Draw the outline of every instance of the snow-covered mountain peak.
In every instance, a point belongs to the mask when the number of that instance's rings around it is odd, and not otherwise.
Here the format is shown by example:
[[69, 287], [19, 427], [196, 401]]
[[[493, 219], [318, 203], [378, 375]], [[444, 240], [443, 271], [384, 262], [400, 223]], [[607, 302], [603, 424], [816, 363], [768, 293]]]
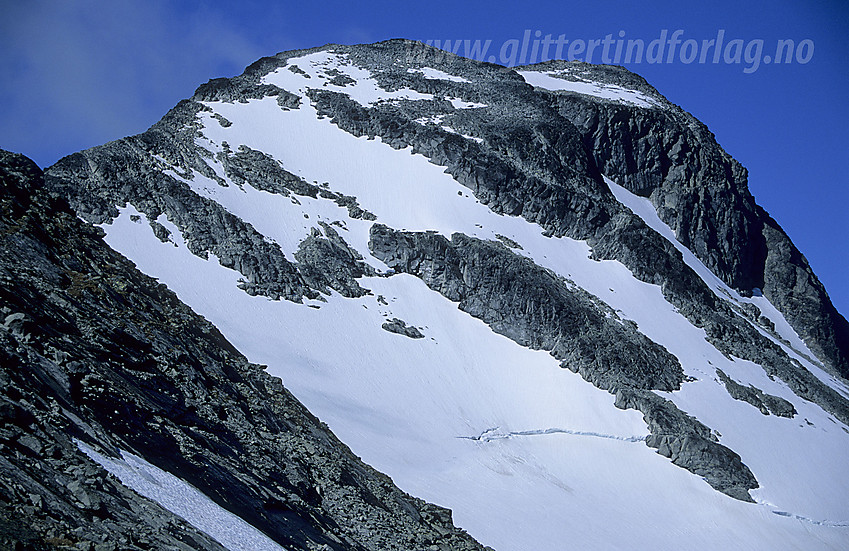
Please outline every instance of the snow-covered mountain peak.
[[[718, 146], [703, 126], [622, 69], [553, 65], [512, 70], [459, 58], [409, 41], [360, 46], [332, 46], [263, 58], [239, 77], [210, 81], [147, 133], [68, 157], [46, 171], [51, 188], [66, 194], [80, 215], [104, 228], [107, 242], [214, 324], [250, 360], [264, 365], [364, 460], [390, 476], [403, 490], [453, 509], [455, 522], [495, 549], [556, 549], [567, 539], [589, 547], [808, 547], [812, 541], [836, 548], [846, 539], [848, 483], [836, 467], [849, 450], [846, 322], [832, 308], [821, 286], [785, 236], [748, 193], [744, 169]], [[806, 275], [786, 284], [789, 272]]]

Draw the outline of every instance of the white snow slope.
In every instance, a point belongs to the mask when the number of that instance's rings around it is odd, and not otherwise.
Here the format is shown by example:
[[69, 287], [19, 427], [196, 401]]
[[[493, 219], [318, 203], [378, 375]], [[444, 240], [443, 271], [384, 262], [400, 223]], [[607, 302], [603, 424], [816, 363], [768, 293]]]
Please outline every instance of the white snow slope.
[[[849, 545], [849, 482], [839, 474], [849, 454], [848, 428], [818, 407], [795, 396], [780, 380], [770, 380], [758, 365], [724, 357], [664, 298], [659, 288], [639, 281], [619, 262], [591, 260], [586, 242], [544, 236], [541, 228], [520, 218], [497, 215], [474, 199], [470, 191], [420, 155], [345, 133], [326, 118], [319, 119], [303, 91], [327, 83], [326, 70], [335, 68], [358, 81], [340, 90], [363, 104], [419, 97], [415, 91], [386, 92], [342, 55], [321, 52], [288, 61], [310, 75], [309, 79], [283, 67], [264, 80], [304, 97], [299, 108], [283, 111], [272, 97], [243, 103], [207, 103], [213, 112], [199, 114], [204, 132], [197, 145], [217, 153], [225, 140], [233, 151], [241, 144], [270, 154], [292, 173], [353, 197], [382, 223], [399, 230], [457, 232], [492, 240], [500, 233], [522, 245], [521, 253], [594, 294], [679, 358], [687, 374], [697, 379], [667, 397], [720, 433], [722, 442], [738, 452], [762, 485], [753, 494], [759, 504], [744, 503], [725, 496], [644, 445], [647, 429], [640, 412], [615, 409], [612, 395], [593, 387], [543, 351], [531, 351], [496, 333], [412, 276], [361, 278], [360, 283], [374, 294], [353, 300], [334, 295], [306, 305], [249, 296], [235, 286], [241, 274], [190, 254], [178, 229], [163, 216], [158, 220], [172, 232], [172, 243], [162, 243], [131, 204], [105, 230], [107, 243], [133, 260], [141, 270], [168, 285], [187, 304], [214, 323], [251, 361], [263, 364], [366, 462], [389, 475], [402, 490], [453, 510], [455, 523], [498, 551], [583, 549], [846, 549]], [[289, 258], [319, 221], [342, 223], [341, 236], [380, 272], [387, 267], [370, 255], [367, 244], [371, 222], [349, 218], [347, 211], [328, 200], [299, 197], [298, 201], [231, 183], [226, 188], [198, 174], [186, 182], [198, 194], [213, 199], [277, 243]], [[731, 399], [716, 374], [717, 367], [736, 380], [790, 400], [799, 413], [791, 419], [763, 415], [751, 405]], [[763, 299], [751, 299], [776, 323], [789, 351], [814, 372], [816, 361], [776, 310]], [[610, 182], [616, 197], [667, 238], [675, 240], [650, 206]], [[397, 317], [421, 329], [426, 338], [415, 340], [380, 329], [387, 317]], [[685, 249], [685, 258], [717, 290], [718, 280]], [[233, 124], [224, 128], [212, 115], [220, 114]], [[729, 300], [745, 300], [727, 290]], [[431, 70], [429, 78], [448, 78]], [[222, 167], [209, 163], [223, 177]]]
[[539, 71], [530, 69], [517, 71], [527, 82], [533, 86], [553, 91], [563, 91], [592, 96], [624, 104], [645, 108], [657, 107], [661, 104], [654, 98], [638, 91], [611, 84], [589, 81], [573, 75], [569, 75], [553, 71]]
[[181, 479], [160, 469], [139, 457], [127, 452], [121, 451], [122, 459], [112, 458], [98, 452], [80, 440], [75, 439], [76, 446], [90, 458], [116, 477], [126, 486], [140, 494], [158, 503], [171, 512], [179, 516], [232, 551], [285, 551], [285, 549], [260, 531], [237, 516], [218, 505], [207, 496], [193, 486]]

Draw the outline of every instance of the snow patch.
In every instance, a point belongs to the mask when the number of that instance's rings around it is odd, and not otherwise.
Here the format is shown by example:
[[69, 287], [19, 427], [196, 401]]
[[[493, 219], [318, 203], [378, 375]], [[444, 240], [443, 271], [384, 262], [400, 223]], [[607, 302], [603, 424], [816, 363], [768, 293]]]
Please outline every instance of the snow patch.
[[441, 128], [445, 131], [450, 133], [457, 134], [467, 139], [475, 141], [478, 143], [483, 143], [485, 140], [482, 138], [471, 136], [472, 135], [461, 134], [454, 129], [448, 126], [442, 125]]
[[82, 441], [74, 439], [75, 444], [86, 455], [120, 480], [122, 484], [139, 494], [155, 502], [172, 513], [182, 518], [197, 529], [207, 534], [231, 551], [285, 551], [285, 549], [246, 521], [217, 504], [201, 491], [185, 481], [153, 465], [142, 458], [125, 451], [120, 451], [121, 459], [109, 457], [98, 452]]
[[[328, 90], [345, 94], [365, 107], [371, 106], [379, 102], [399, 100], [432, 100], [435, 96], [406, 88], [393, 91], [388, 91], [381, 87], [369, 70], [357, 66], [350, 61], [347, 54], [342, 54], [329, 51], [321, 51], [303, 56], [289, 59], [287, 65], [277, 69], [262, 78], [262, 83], [274, 85], [305, 98], [308, 89]], [[341, 74], [353, 81], [343, 85], [334, 83], [334, 79]]]
[[[823, 473], [833, 472], [832, 458], [849, 455], [849, 437], [829, 421], [830, 415], [793, 394], [782, 382], [768, 380], [759, 366], [741, 371], [742, 362], [730, 360], [705, 340], [705, 332], [689, 323], [664, 297], [660, 287], [637, 280], [627, 268], [617, 261], [596, 261], [590, 258], [591, 249], [586, 243], [564, 237], [546, 237], [541, 227], [518, 217], [498, 215], [474, 199], [462, 185], [410, 148], [396, 150], [379, 140], [353, 137], [325, 119], [319, 120], [311, 106], [283, 112], [272, 98], [241, 104], [208, 104], [234, 124], [224, 129], [207, 114], [201, 114], [205, 135], [213, 141], [247, 145], [276, 157], [288, 170], [309, 180], [332, 182], [335, 190], [353, 196], [383, 224], [408, 231], [435, 231], [448, 237], [455, 232], [493, 241], [502, 234], [523, 246], [519, 253], [573, 282], [608, 304], [622, 318], [634, 321], [645, 335], [663, 346], [680, 360], [686, 375], [697, 379], [669, 397], [680, 407], [723, 434], [725, 443], [741, 455], [761, 483], [762, 496], [809, 516], [834, 517], [834, 510], [845, 504], [839, 492], [849, 493], [849, 482], [836, 484]], [[798, 426], [762, 414], [751, 406], [733, 400], [715, 374], [716, 367], [743, 384], [753, 384], [765, 392], [787, 399], [819, 427], [833, 425], [828, 435], [809, 434], [811, 447], [800, 446], [795, 439]], [[662, 224], [650, 203], [619, 194], [657, 229], [673, 239], [670, 229]], [[682, 253], [715, 288], [721, 282], [682, 246]], [[805, 449], [821, 449], [830, 451], [804, 461], [798, 455]], [[368, 258], [367, 238], [363, 235], [355, 249]], [[535, 422], [524, 427], [580, 426], [573, 424]], [[480, 422], [470, 427], [513, 426], [517, 424]], [[742, 408], [742, 422], [722, 412]], [[299, 140], [280, 141], [280, 132], [299, 136]], [[326, 163], [325, 147], [334, 151], [334, 163]], [[773, 434], [772, 442], [765, 444], [762, 434]], [[456, 337], [446, 336], [439, 343], [455, 341]], [[454, 435], [476, 431], [454, 431]], [[817, 502], [816, 495], [826, 496]]]
[[471, 82], [466, 78], [450, 74], [440, 70], [428, 67], [424, 67], [419, 69], [415, 69], [411, 68], [406, 71], [409, 73], [418, 73], [423, 75], [426, 79], [443, 80], [465, 83]]
[[424, 126], [431, 125], [437, 125], [441, 124], [446, 114], [438, 114], [414, 119], [414, 123], [415, 122]]
[[[660, 107], [658, 100], [642, 92], [614, 85], [591, 81], [583, 79], [571, 80], [564, 78], [558, 78], [559, 72], [546, 72], [523, 70], [518, 72], [527, 83], [535, 87], [546, 89], [552, 91], [565, 91], [588, 95], [642, 108]], [[574, 79], [578, 77], [570, 76]]]
[[457, 98], [447, 98], [455, 109], [469, 109], [484, 108], [489, 106], [486, 104], [474, 102], [470, 102]]

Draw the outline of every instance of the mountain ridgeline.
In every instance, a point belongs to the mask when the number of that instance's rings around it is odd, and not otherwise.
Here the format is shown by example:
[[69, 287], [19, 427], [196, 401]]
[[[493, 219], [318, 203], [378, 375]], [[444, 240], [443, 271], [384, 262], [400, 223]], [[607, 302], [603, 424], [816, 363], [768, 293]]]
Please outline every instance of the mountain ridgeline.
[[[148, 502], [149, 522], [136, 534], [127, 525], [140, 498], [88, 464], [71, 437], [112, 454], [123, 449], [181, 477], [288, 549], [482, 549], [453, 523], [449, 511], [409, 496], [362, 462], [322, 424], [309, 412], [275, 379], [240, 355], [226, 330], [203, 319], [101, 242], [99, 233], [69, 213], [105, 229], [108, 242], [125, 215], [169, 251], [183, 248], [238, 277], [237, 292], [311, 312], [375, 297], [375, 308], [392, 308], [393, 301], [371, 289], [407, 277], [522, 348], [547, 352], [561, 366], [610, 396], [616, 408], [641, 413], [648, 435], [621, 441], [644, 443], [725, 495], [756, 507], [759, 473], [734, 444], [683, 398], [691, 384], [794, 430], [805, 430], [809, 405], [848, 435], [849, 323], [837, 312], [804, 257], [748, 191], [746, 170], [720, 147], [708, 128], [625, 68], [556, 61], [512, 69], [463, 58], [404, 39], [369, 45], [331, 45], [261, 58], [236, 77], [210, 80], [145, 132], [67, 156], [42, 172], [22, 158], [4, 154], [4, 355], [4, 365], [26, 366], [38, 376], [21, 377], [21, 368], [4, 368], [4, 414], [16, 428], [4, 436], [4, 471], [6, 511], [39, 518], [19, 540], [53, 537], [85, 518], [83, 534], [93, 542], [107, 539], [96, 518], [110, 519], [123, 544], [213, 548], [207, 535]], [[81, 507], [78, 493], [58, 492], [26, 510], [11, 504], [45, 491], [36, 487], [45, 469], [71, 481], [96, 505]], [[374, 330], [425, 347], [440, 344], [430, 328], [385, 314], [388, 320]], [[729, 368], [682, 353], [676, 339], [696, 332], [700, 343], [730, 365], [755, 366], [745, 384]], [[655, 301], [635, 317], [631, 300], [609, 285], [593, 289], [585, 273], [602, 273]], [[687, 331], [652, 329], [653, 308], [667, 310]], [[404, 210], [406, 181], [426, 187], [419, 210]], [[263, 220], [249, 197], [294, 209]], [[145, 270], [154, 262], [135, 249], [115, 247]], [[380, 158], [406, 163], [395, 172], [382, 170]], [[482, 213], [480, 220], [449, 218], [456, 212]], [[179, 294], [195, 310], [209, 303]], [[329, 400], [344, 412], [350, 397]], [[496, 233], [490, 226], [518, 228], [513, 234]], [[444, 193], [442, 176], [459, 186]], [[303, 350], [304, 358], [322, 358], [321, 352]], [[253, 331], [229, 328], [238, 339]], [[423, 157], [435, 171], [413, 163]]]

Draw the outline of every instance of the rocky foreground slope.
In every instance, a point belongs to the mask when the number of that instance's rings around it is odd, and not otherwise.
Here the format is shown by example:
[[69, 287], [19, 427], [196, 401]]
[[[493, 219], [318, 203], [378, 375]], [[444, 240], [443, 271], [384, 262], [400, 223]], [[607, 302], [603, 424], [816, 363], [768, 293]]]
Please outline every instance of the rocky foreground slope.
[[388, 478], [365, 465], [273, 377], [238, 353], [209, 322], [193, 313], [162, 285], [137, 271], [134, 265], [102, 243], [101, 232], [78, 219], [63, 200], [45, 192], [41, 170], [27, 158], [3, 151], [0, 155], [0, 291], [0, 418], [0, 545], [5, 549], [221, 549], [219, 542], [156, 503], [128, 489], [81, 450], [87, 448], [116, 459], [128, 451], [192, 484], [219, 506], [239, 516], [286, 549], [483, 549], [452, 524], [450, 512], [402, 493]]

